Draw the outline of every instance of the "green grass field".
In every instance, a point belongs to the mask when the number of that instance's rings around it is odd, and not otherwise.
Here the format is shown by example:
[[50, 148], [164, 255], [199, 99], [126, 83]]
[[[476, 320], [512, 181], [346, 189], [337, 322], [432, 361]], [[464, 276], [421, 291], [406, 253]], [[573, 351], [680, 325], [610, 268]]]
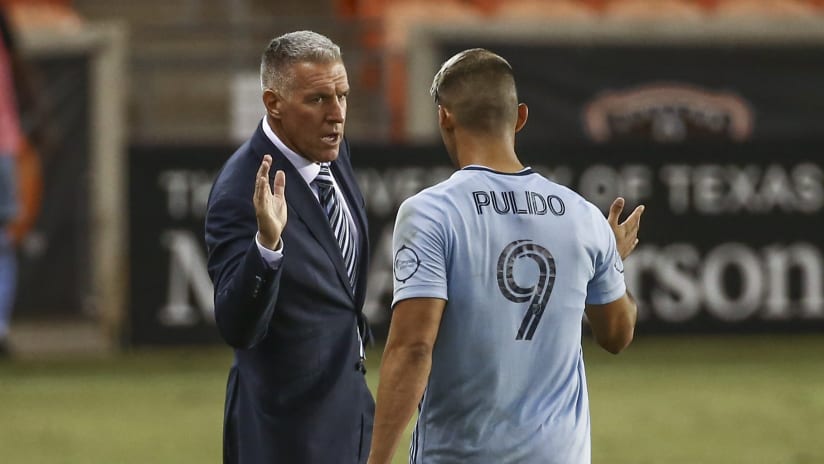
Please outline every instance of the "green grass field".
[[[797, 336], [640, 338], [618, 358], [601, 351], [586, 339], [584, 346], [592, 411], [594, 464], [727, 464], [736, 463], [805, 464], [824, 463], [824, 336]], [[142, 350], [104, 359], [71, 359], [0, 363], [0, 463], [46, 464], [220, 463], [222, 407], [226, 373], [232, 357], [228, 349], [212, 349]], [[369, 382], [375, 390], [380, 350], [370, 352]], [[405, 462], [407, 439], [394, 462]]]

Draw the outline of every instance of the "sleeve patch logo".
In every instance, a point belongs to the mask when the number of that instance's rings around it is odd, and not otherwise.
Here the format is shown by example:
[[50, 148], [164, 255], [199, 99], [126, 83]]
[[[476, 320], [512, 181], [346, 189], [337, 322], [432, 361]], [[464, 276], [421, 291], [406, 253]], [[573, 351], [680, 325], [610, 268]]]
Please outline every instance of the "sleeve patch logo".
[[404, 283], [412, 277], [416, 273], [420, 266], [421, 262], [416, 252], [404, 244], [395, 254], [393, 267], [394, 273], [394, 278], [399, 282]]
[[614, 262], [613, 266], [616, 271], [622, 274], [624, 273], [624, 265], [622, 260], [616, 250], [613, 258]]

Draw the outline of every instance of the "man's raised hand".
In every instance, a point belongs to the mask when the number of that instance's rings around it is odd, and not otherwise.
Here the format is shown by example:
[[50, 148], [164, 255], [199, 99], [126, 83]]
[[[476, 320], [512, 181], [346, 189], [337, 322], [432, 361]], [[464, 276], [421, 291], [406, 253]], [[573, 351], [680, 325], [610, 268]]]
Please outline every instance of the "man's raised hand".
[[273, 185], [269, 184], [269, 172], [272, 162], [272, 156], [265, 154], [257, 173], [253, 202], [255, 209], [259, 234], [258, 239], [263, 246], [272, 250], [276, 249], [287, 220], [287, 207], [285, 197], [285, 175], [283, 171], [277, 171], [275, 175]]
[[626, 259], [635, 248], [639, 241], [637, 237], [641, 216], [645, 209], [644, 205], [638, 205], [623, 223], [618, 223], [619, 218], [623, 210], [625, 203], [624, 198], [618, 197], [612, 204], [607, 218], [615, 236], [618, 252], [622, 259]]

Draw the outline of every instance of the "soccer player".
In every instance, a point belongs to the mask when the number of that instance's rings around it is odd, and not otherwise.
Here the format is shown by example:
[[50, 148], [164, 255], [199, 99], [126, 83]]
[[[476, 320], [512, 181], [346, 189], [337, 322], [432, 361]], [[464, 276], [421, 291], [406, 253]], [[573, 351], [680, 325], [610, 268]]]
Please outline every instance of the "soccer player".
[[458, 170], [447, 180], [406, 200], [399, 210], [393, 239], [395, 284], [392, 320], [381, 368], [370, 463], [389, 464], [404, 429], [419, 402], [419, 416], [410, 447], [410, 463], [502, 464], [506, 463], [581, 464], [590, 462], [590, 418], [581, 344], [582, 319], [585, 311], [598, 344], [614, 354], [626, 348], [633, 336], [637, 307], [625, 287], [622, 258], [634, 250], [642, 207], [637, 207], [624, 223], [617, 224], [624, 200], [616, 199], [607, 221], [596, 207], [571, 190], [549, 180], [522, 165], [514, 150], [514, 137], [527, 120], [527, 106], [518, 103], [513, 71], [505, 59], [485, 49], [470, 49], [449, 58], [435, 76], [431, 92], [438, 106], [439, 127], [447, 151]]

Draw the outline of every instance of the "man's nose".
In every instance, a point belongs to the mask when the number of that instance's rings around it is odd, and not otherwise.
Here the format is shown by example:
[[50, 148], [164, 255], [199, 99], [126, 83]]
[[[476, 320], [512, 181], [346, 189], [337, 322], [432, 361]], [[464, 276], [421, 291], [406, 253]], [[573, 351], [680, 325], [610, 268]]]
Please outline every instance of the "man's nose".
[[328, 116], [329, 119], [334, 122], [343, 122], [345, 118], [346, 113], [346, 109], [345, 102], [337, 99], [333, 99], [330, 105]]

